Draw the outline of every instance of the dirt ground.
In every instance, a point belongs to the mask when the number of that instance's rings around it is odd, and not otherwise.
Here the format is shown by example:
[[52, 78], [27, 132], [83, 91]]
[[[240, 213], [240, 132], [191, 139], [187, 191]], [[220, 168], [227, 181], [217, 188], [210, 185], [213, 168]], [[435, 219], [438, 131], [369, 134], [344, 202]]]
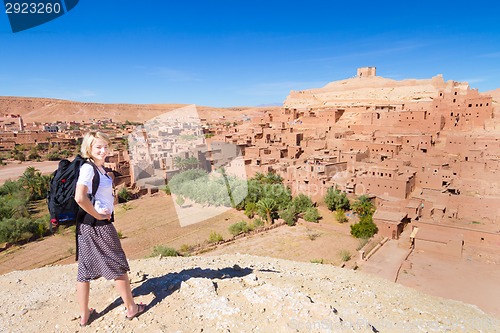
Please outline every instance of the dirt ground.
[[[232, 237], [228, 230], [230, 225], [243, 220], [250, 221], [242, 212], [231, 210], [221, 215], [196, 224], [181, 227], [177, 218], [174, 205], [170, 197], [161, 192], [150, 197], [146, 197], [116, 206], [115, 215], [116, 219], [115, 227], [122, 236], [122, 245], [129, 259], [141, 259], [151, 255], [156, 245], [162, 245], [179, 250], [183, 247], [195, 246], [199, 244], [206, 244], [212, 232], [218, 232], [225, 240]], [[314, 261], [338, 265], [342, 263], [341, 251], [348, 251], [354, 259], [359, 241], [349, 236], [349, 225], [339, 225], [325, 207], [319, 207], [324, 218], [318, 223], [307, 223], [293, 227], [284, 226], [224, 245], [208, 254], [243, 253], [308, 262]], [[24, 270], [42, 267], [49, 264], [68, 264], [74, 262], [75, 243], [72, 228], [38, 241], [21, 246], [17, 246], [0, 253], [0, 275], [15, 270]]]
[[500, 255], [497, 249], [490, 248], [466, 247], [461, 259], [450, 258], [434, 253], [419, 251], [413, 252], [402, 267], [397, 282], [428, 294], [461, 301], [477, 305], [484, 311], [500, 318], [500, 267]]
[[498, 248], [465, 246], [461, 258], [455, 258], [428, 251], [411, 251], [409, 247], [409, 235], [406, 231], [399, 240], [391, 240], [383, 245], [370, 259], [360, 265], [360, 270], [415, 289], [425, 293], [476, 305], [481, 309], [486, 312], [500, 318], [500, 275], [500, 254]]
[[0, 165], [0, 184], [2, 184], [7, 180], [11, 179], [14, 180], [18, 178], [26, 169], [26, 168], [31, 166], [34, 167], [44, 174], [50, 174], [57, 169], [59, 161], [52, 161], [36, 162], [30, 161], [21, 163], [17, 161], [14, 162], [10, 161], [5, 161], [8, 165]]

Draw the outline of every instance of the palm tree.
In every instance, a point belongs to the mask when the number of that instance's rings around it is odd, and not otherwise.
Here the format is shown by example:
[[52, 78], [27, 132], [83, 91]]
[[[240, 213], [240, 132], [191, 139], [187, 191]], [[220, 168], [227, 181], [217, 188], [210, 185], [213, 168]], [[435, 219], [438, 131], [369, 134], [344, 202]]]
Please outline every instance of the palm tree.
[[361, 195], [352, 205], [352, 209], [361, 217], [374, 214], [375, 208], [373, 204], [370, 200], [367, 195]]
[[190, 157], [186, 159], [185, 158], [184, 163], [185, 163], [187, 168], [192, 169], [194, 169], [198, 168], [199, 164], [199, 162], [197, 158], [194, 157]]
[[268, 173], [265, 177], [265, 182], [268, 184], [282, 184], [283, 180], [283, 178], [279, 175], [273, 172], [268, 172]]
[[46, 196], [47, 192], [49, 186], [50, 176], [43, 176], [39, 170], [31, 166], [26, 168], [26, 169], [19, 179], [21, 185], [27, 192], [29, 196], [30, 200], [37, 200], [42, 198]]
[[185, 170], [186, 166], [185, 160], [181, 157], [179, 156], [175, 156], [173, 162], [175, 167], [181, 170]]
[[276, 212], [277, 207], [276, 203], [273, 199], [269, 198], [264, 198], [260, 200], [259, 200], [256, 205], [259, 212], [259, 215], [266, 218], [267, 223], [270, 225], [273, 223], [273, 216]]
[[259, 183], [262, 184], [265, 182], [265, 177], [266, 177], [263, 173], [258, 172], [251, 178]]

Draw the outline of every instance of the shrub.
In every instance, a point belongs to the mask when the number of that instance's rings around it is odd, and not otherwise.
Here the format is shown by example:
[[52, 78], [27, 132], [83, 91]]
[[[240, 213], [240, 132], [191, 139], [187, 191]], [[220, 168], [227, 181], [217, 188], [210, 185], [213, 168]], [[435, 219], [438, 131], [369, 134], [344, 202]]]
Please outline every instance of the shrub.
[[178, 206], [182, 207], [182, 206], [185, 202], [185, 200], [183, 196], [179, 196], [176, 198], [176, 202]]
[[351, 235], [355, 237], [356, 238], [370, 238], [379, 231], [376, 225], [373, 221], [371, 216], [370, 215], [366, 215], [361, 218], [359, 222], [355, 224], [350, 226], [351, 228]]
[[179, 255], [177, 251], [173, 248], [168, 247], [160, 245], [158, 245], [153, 248], [153, 251], [150, 257], [154, 257], [159, 256], [164, 257], [173, 256], [177, 256]]
[[43, 219], [31, 220], [25, 217], [20, 218], [14, 218], [4, 219], [0, 221], [0, 242], [5, 242], [14, 243], [29, 240], [33, 238], [37, 238], [41, 237], [47, 233], [48, 229], [48, 223]]
[[164, 189], [163, 190], [167, 195], [171, 195], [171, 191], [169, 185], [165, 185]]
[[324, 199], [324, 201], [330, 211], [341, 209], [345, 210], [349, 209], [349, 201], [345, 193], [341, 192], [337, 189], [331, 188], [327, 189], [327, 193]]
[[350, 260], [351, 259], [351, 255], [349, 251], [347, 250], [341, 250], [340, 253], [340, 255], [342, 259], [342, 261], [346, 262]]
[[249, 218], [253, 218], [255, 215], [257, 211], [257, 208], [256, 203], [252, 202], [247, 202], [245, 205], [245, 209], [244, 214]]
[[19, 151], [14, 154], [13, 153], [13, 158], [22, 162], [25, 161], [26, 161], [26, 157], [24, 152]]
[[245, 221], [241, 221], [239, 222], [238, 222], [229, 226], [229, 232], [234, 236], [238, 235], [242, 233], [245, 233], [251, 230], [251, 228]]
[[308, 209], [313, 207], [314, 205], [311, 199], [307, 196], [303, 194], [299, 194], [297, 197], [293, 198], [292, 203], [295, 208], [295, 212], [298, 213], [303, 213], [307, 211]]
[[208, 242], [211, 243], [216, 243], [224, 240], [224, 239], [221, 234], [218, 233], [214, 231], [213, 230], [210, 234]]
[[312, 232], [310, 233], [307, 234], [307, 235], [310, 240], [313, 241], [322, 235], [320, 233], [316, 233]]
[[344, 223], [348, 222], [348, 220], [343, 209], [339, 208], [336, 211], [336, 218], [339, 223]]
[[61, 157], [59, 153], [57, 152], [51, 152], [47, 154], [46, 157], [49, 161], [56, 161], [61, 159]]
[[193, 247], [187, 244], [182, 244], [179, 250], [179, 252], [185, 255], [187, 255], [191, 253], [193, 249]]
[[292, 204], [286, 208], [286, 209], [279, 212], [279, 216], [284, 220], [286, 224], [290, 226], [294, 226], [296, 224], [297, 220], [297, 214], [295, 208], [296, 207]]
[[304, 219], [307, 221], [312, 222], [318, 222], [318, 221], [320, 217], [318, 210], [316, 207], [312, 207], [307, 209], [304, 215]]
[[124, 187], [117, 193], [119, 203], [123, 203], [128, 201], [132, 199], [132, 195], [130, 191], [126, 188]]
[[324, 259], [314, 259], [309, 262], [313, 263], [322, 264], [324, 263]]
[[255, 218], [252, 223], [255, 228], [261, 227], [265, 225], [265, 223], [262, 219], [258, 218]]

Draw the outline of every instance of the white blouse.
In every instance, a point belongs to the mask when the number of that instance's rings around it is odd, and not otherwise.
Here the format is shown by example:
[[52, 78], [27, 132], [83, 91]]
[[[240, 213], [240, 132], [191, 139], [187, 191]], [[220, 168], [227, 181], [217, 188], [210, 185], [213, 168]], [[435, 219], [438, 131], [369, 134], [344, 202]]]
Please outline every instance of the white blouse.
[[[97, 191], [95, 195], [95, 200], [94, 207], [98, 213], [104, 213], [107, 208], [109, 215], [113, 212], [114, 208], [113, 185], [113, 180], [107, 175], [99, 172], [99, 176], [100, 180], [99, 185]], [[92, 182], [94, 175], [94, 170], [93, 166], [88, 163], [84, 163], [81, 167], [77, 184], [81, 184], [87, 186], [87, 193], [90, 194], [92, 193]]]

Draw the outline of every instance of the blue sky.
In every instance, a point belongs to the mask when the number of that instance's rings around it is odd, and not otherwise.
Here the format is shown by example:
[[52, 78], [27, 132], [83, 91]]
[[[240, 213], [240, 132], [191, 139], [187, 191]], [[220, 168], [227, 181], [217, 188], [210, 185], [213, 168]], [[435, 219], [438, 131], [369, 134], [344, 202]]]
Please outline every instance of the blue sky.
[[358, 67], [375, 66], [379, 76], [400, 80], [411, 78], [421, 79], [443, 74], [445, 80], [466, 81], [474, 88], [484, 91], [500, 88], [500, 27], [497, 14], [500, 6], [492, 2], [432, 1], [380, 1], [362, 2], [310, 1], [306, 2], [276, 1], [192, 1], [188, 2], [155, 0], [130, 1], [102, 0], [82, 0], [74, 9], [57, 19], [37, 27], [13, 34], [2, 5], [0, 15], [0, 95], [56, 98], [88, 102], [117, 103], [179, 103], [226, 107], [262, 105], [283, 102], [290, 91], [321, 87], [329, 82], [352, 77]]

